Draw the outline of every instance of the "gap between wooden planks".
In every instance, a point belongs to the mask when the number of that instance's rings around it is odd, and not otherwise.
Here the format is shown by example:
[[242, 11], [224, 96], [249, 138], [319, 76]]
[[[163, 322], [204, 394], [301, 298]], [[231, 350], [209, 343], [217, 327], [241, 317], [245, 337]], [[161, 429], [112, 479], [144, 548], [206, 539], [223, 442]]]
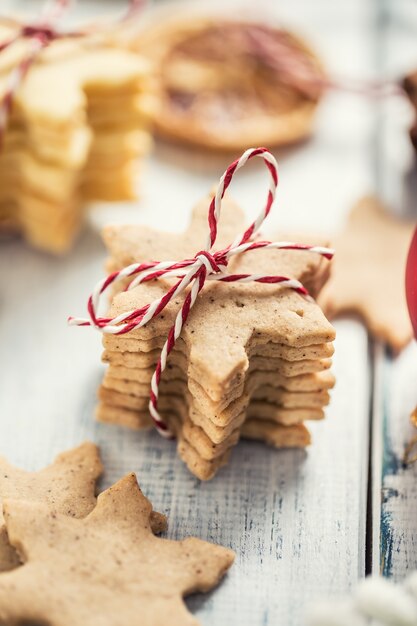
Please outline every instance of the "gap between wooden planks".
[[373, 471], [370, 486], [372, 493], [372, 508], [368, 512], [372, 517], [372, 573], [380, 573], [395, 580], [401, 580], [411, 571], [417, 568], [417, 465], [404, 466], [403, 459], [405, 446], [416, 433], [409, 423], [408, 418], [411, 409], [417, 402], [417, 345], [413, 342], [394, 360], [379, 343], [374, 347], [374, 378], [372, 444]]

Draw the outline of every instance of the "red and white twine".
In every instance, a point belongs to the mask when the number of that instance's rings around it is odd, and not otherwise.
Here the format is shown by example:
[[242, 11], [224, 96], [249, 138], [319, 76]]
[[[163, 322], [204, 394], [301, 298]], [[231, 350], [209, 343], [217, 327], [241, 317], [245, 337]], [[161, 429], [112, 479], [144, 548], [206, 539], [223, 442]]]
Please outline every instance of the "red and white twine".
[[[205, 247], [192, 258], [181, 261], [169, 261], [132, 264], [119, 271], [113, 273], [98, 283], [88, 301], [88, 318], [69, 318], [69, 325], [92, 326], [104, 333], [121, 335], [144, 326], [151, 320], [157, 317], [170, 302], [188, 288], [185, 298], [161, 352], [151, 383], [149, 411], [160, 434], [167, 437], [171, 436], [168, 426], [158, 412], [159, 385], [168, 357], [180, 335], [198, 295], [207, 281], [278, 284], [291, 289], [306, 297], [309, 293], [298, 280], [278, 275], [252, 274], [233, 274], [226, 271], [231, 257], [250, 251], [262, 249], [276, 249], [306, 251], [316, 253], [330, 260], [333, 255], [333, 250], [319, 246], [311, 246], [290, 242], [276, 242], [253, 240], [269, 213], [273, 204], [278, 184], [278, 174], [277, 163], [273, 155], [265, 148], [247, 149], [241, 157], [230, 165], [221, 178], [215, 195], [210, 204], [208, 212], [208, 223], [209, 231]], [[261, 157], [269, 172], [269, 187], [265, 206], [254, 222], [227, 247], [218, 251], [212, 251], [217, 238], [222, 199], [236, 172], [254, 157]], [[180, 278], [163, 296], [139, 308], [119, 315], [113, 318], [99, 317], [97, 312], [103, 297], [111, 285], [132, 278], [126, 290], [132, 289], [141, 283], [161, 278]]]

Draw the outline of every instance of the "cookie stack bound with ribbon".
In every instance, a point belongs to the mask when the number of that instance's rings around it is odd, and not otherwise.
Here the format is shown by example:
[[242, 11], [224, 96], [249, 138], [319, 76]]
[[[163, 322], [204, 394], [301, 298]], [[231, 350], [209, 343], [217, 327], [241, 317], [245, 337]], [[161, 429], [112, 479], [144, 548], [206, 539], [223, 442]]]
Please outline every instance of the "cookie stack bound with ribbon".
[[48, 26], [46, 19], [31, 28], [7, 19], [0, 23], [0, 97], [2, 101], [0, 120], [0, 229], [17, 229], [34, 245], [55, 253], [64, 252], [70, 247], [81, 225], [85, 200], [98, 200], [130, 199], [135, 196], [134, 179], [141, 156], [148, 152], [151, 141], [147, 128], [149, 64], [137, 55], [114, 46], [105, 31], [88, 34], [74, 32], [61, 35]]
[[[88, 304], [89, 319], [69, 319], [73, 325], [93, 325], [104, 333], [104, 360], [108, 367], [99, 391], [98, 419], [134, 428], [148, 428], [155, 424], [160, 433], [177, 437], [179, 454], [194, 475], [209, 480], [227, 460], [241, 436], [266, 442], [277, 447], [304, 447], [311, 442], [304, 421], [322, 419], [334, 378], [329, 371], [333, 349], [334, 330], [314, 300], [327, 279], [332, 251], [323, 247], [260, 240], [256, 233], [271, 209], [277, 183], [277, 172], [275, 158], [263, 148], [248, 151], [225, 172], [215, 196], [204, 199], [195, 209], [188, 230], [182, 235], [168, 234], [138, 226], [115, 226], [105, 228], [104, 238], [110, 253], [108, 268], [112, 273], [98, 285]], [[255, 222], [245, 230], [243, 212], [228, 198], [222, 199], [235, 171], [255, 156], [263, 158], [272, 179], [265, 208]], [[97, 316], [100, 299], [109, 288], [113, 294], [109, 315], [105, 318]]]

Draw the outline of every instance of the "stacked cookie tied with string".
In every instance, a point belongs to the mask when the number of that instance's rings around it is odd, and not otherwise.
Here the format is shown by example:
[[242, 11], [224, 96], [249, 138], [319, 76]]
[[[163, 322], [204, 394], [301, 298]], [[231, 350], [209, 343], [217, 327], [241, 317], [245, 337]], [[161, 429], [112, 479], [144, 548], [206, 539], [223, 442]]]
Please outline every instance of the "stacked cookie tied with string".
[[[327, 248], [303, 246], [287, 242], [264, 242], [256, 236], [260, 220], [245, 230], [244, 214], [229, 197], [221, 198], [235, 171], [252, 156], [263, 156], [268, 164], [276, 162], [265, 149], [249, 150], [227, 170], [216, 196], [206, 198], [194, 209], [189, 227], [182, 235], [165, 233], [141, 226], [107, 226], [104, 231], [104, 239], [110, 254], [108, 262], [109, 277], [97, 285], [88, 305], [90, 319], [69, 319], [73, 325], [92, 325], [103, 332], [104, 360], [108, 365], [99, 391], [98, 420], [138, 429], [156, 426], [162, 435], [174, 435], [178, 441], [178, 452], [192, 473], [201, 479], [210, 479], [227, 460], [241, 437], [263, 441], [279, 448], [307, 446], [311, 440], [305, 421], [322, 419], [334, 378], [330, 370], [335, 332], [314, 300], [328, 277], [331, 253]], [[97, 317], [98, 301], [109, 288], [114, 291], [108, 317]], [[264, 217], [268, 214], [274, 196], [270, 190]], [[210, 245], [205, 244], [210, 229]]]
[[[135, 198], [135, 178], [141, 159], [149, 151], [151, 140], [147, 127], [149, 101], [149, 64], [138, 56], [115, 46], [104, 33], [95, 35], [66, 37], [52, 41], [32, 59], [27, 70], [23, 69], [35, 42], [31, 38], [19, 37], [0, 52], [0, 97], [2, 101], [2, 115], [0, 163], [0, 229], [11, 228], [20, 231], [33, 245], [54, 253], [66, 252], [80, 228], [86, 200], [119, 200]], [[8, 20], [0, 23], [0, 42], [9, 42], [20, 32], [18, 23]], [[11, 89], [11, 79], [24, 71], [16, 89]]]

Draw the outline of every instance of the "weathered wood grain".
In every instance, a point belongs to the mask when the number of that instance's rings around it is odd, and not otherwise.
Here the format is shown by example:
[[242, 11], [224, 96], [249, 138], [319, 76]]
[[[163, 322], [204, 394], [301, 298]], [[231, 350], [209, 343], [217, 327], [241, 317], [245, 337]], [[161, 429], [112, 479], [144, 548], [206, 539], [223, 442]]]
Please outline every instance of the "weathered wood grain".
[[417, 465], [403, 466], [404, 451], [407, 444], [416, 433], [409, 423], [409, 416], [412, 410], [417, 404], [417, 346], [413, 344], [394, 362], [387, 357], [383, 360], [381, 372], [384, 392], [381, 399], [378, 419], [383, 436], [382, 463], [381, 526], [380, 570], [386, 576], [391, 576], [400, 581], [412, 570], [417, 568]]
[[[417, 569], [417, 468], [403, 466], [404, 448], [414, 433], [409, 423], [409, 414], [417, 402], [417, 346], [413, 343], [398, 357], [394, 358], [385, 352], [382, 346], [377, 349], [375, 357], [376, 384], [378, 388], [374, 396], [374, 439], [373, 443], [374, 473], [373, 491], [374, 495], [373, 517], [374, 523], [374, 571], [401, 581], [410, 570]], [[380, 104], [378, 117], [381, 131], [378, 137], [376, 167], [377, 181], [381, 196], [397, 215], [409, 215], [417, 220], [416, 201], [416, 178], [415, 157], [408, 138], [408, 130], [413, 117], [411, 108], [404, 98], [393, 98]], [[417, 13], [415, 4], [407, 0], [392, 1], [384, 0], [379, 7], [379, 29], [377, 34], [379, 54], [378, 62], [381, 75], [396, 78], [417, 66], [417, 42], [415, 35], [417, 27]]]
[[[311, 600], [348, 591], [364, 573], [370, 379], [366, 331], [357, 321], [339, 321], [335, 361], [337, 382], [327, 420], [313, 427], [314, 443], [308, 453], [278, 452], [256, 444], [241, 442], [228, 466], [208, 485], [197, 482], [176, 457], [175, 446], [152, 433], [142, 434], [94, 423], [95, 390], [101, 375], [99, 336], [90, 330], [66, 328], [66, 315], [83, 313], [86, 296], [102, 273], [103, 250], [94, 228], [84, 234], [73, 253], [65, 259], [53, 259], [30, 250], [21, 242], [9, 241], [0, 243], [0, 452], [27, 469], [43, 466], [58, 452], [90, 437], [101, 446], [106, 469], [102, 486], [106, 486], [128, 471], [135, 470], [143, 489], [157, 508], [169, 514], [169, 536], [178, 537], [193, 534], [234, 547], [238, 560], [223, 585], [208, 596], [192, 598], [189, 603], [206, 626], [301, 625], [304, 606]], [[356, 97], [334, 93], [325, 99], [318, 115], [316, 133], [310, 143], [279, 154], [281, 182], [276, 211], [268, 228], [329, 230], [340, 227], [345, 215], [358, 196], [373, 189], [374, 167], [371, 150], [374, 125], [374, 106]], [[186, 222], [190, 206], [211, 187], [229, 161], [160, 144], [148, 166], [143, 200], [136, 210], [116, 205], [90, 217], [93, 225], [112, 219], [132, 219], [179, 230]], [[348, 2], [294, 0], [282, 6], [284, 16], [312, 39], [335, 75], [370, 75], [373, 71], [375, 14], [373, 1], [352, 0]], [[232, 191], [251, 216], [256, 212], [265, 174], [255, 167], [240, 175]], [[25, 2], [13, 2], [13, 8], [24, 7]]]
[[[158, 508], [170, 515], [169, 535], [178, 538], [190, 533], [233, 547], [238, 556], [236, 565], [221, 588], [207, 599], [198, 597], [189, 602], [207, 624], [252, 624], [262, 617], [265, 623], [298, 624], [304, 603], [321, 596], [322, 592], [339, 594], [351, 586], [364, 572], [364, 515], [366, 492], [367, 411], [368, 377], [358, 365], [367, 352], [367, 336], [359, 325], [348, 321], [339, 323], [335, 367], [338, 383], [326, 421], [314, 426], [314, 444], [309, 452], [278, 452], [257, 444], [241, 443], [227, 468], [208, 484], [201, 484], [189, 474], [175, 454], [175, 445], [160, 438], [156, 433], [142, 434], [94, 423], [95, 390], [101, 373], [99, 362], [99, 336], [87, 330], [66, 329], [65, 315], [81, 305], [84, 290], [99, 271], [101, 250], [94, 233], [83, 237], [73, 258], [54, 263], [14, 242], [1, 245], [0, 266], [9, 263], [12, 280], [1, 281], [2, 311], [0, 326], [0, 344], [2, 348], [2, 374], [0, 380], [0, 453], [26, 468], [37, 468], [48, 462], [54, 454], [90, 437], [101, 446], [106, 469], [103, 487], [127, 472], [135, 469], [144, 491]], [[30, 287], [30, 301], [21, 285], [24, 279]], [[29, 324], [26, 319], [28, 301], [32, 318]]]

